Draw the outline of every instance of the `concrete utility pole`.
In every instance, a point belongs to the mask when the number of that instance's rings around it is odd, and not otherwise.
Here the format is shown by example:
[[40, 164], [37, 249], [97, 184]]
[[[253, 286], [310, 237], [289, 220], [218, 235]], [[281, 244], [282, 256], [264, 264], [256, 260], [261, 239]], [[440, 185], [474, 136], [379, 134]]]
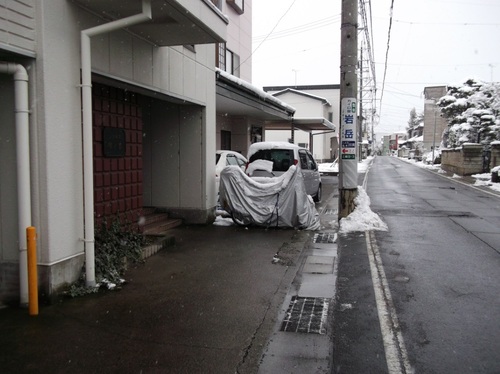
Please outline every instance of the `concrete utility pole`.
[[358, 48], [357, 44], [358, 10], [358, 0], [342, 0], [341, 33], [341, 53], [340, 76], [340, 93], [341, 107], [339, 125], [340, 123], [339, 172], [339, 219], [346, 217], [355, 209], [354, 200], [357, 195], [357, 169], [358, 165], [357, 150], [357, 73], [356, 74]]

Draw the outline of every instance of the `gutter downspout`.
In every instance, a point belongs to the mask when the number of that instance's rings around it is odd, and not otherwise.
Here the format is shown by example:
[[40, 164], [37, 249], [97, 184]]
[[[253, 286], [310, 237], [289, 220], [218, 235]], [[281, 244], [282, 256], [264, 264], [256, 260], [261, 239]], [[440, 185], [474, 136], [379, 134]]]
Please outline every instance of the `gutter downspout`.
[[90, 38], [96, 35], [113, 31], [129, 26], [147, 21], [152, 19], [151, 6], [151, 0], [142, 0], [142, 13], [97, 26], [81, 31], [81, 60], [82, 82], [81, 86], [82, 98], [83, 153], [84, 167], [84, 223], [85, 227], [84, 238], [85, 247], [86, 285], [90, 287], [96, 286], [95, 275], [95, 248], [94, 225], [94, 202], [93, 163], [92, 111], [91, 57], [91, 47]]
[[14, 75], [15, 101], [16, 146], [17, 172], [18, 219], [19, 264], [20, 294], [20, 305], [28, 305], [28, 282], [27, 259], [27, 249], [26, 228], [31, 226], [31, 196], [29, 130], [28, 84], [28, 75], [26, 69], [20, 64], [0, 61], [0, 73], [10, 74]]

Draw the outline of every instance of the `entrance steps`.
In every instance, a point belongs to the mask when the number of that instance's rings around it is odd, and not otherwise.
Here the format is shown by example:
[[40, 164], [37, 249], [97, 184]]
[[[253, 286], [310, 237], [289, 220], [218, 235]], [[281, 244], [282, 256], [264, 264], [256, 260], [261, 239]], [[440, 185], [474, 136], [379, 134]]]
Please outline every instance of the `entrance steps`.
[[179, 226], [183, 223], [182, 219], [173, 218], [169, 217], [168, 213], [160, 211], [153, 207], [143, 208], [143, 214], [140, 227], [143, 235], [148, 238], [149, 243], [146, 247], [142, 248], [142, 258], [145, 259], [155, 254], [162, 249], [175, 244], [175, 237], [169, 233], [169, 230]]

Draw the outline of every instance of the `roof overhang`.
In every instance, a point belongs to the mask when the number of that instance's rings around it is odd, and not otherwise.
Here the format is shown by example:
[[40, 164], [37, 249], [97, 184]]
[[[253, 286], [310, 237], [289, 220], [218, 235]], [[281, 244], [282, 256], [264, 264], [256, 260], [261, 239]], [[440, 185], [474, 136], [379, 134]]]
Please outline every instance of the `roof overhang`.
[[230, 78], [225, 74], [218, 72], [216, 74], [216, 110], [218, 114], [234, 116], [245, 116], [267, 121], [279, 120], [289, 124], [295, 111], [295, 109], [280, 101], [265, 92], [260, 93], [256, 86], [252, 89], [248, 83], [244, 84], [238, 83], [234, 78]]
[[[168, 46], [202, 44], [225, 42], [228, 19], [208, 0], [200, 0], [196, 1], [188, 0], [151, 0], [152, 20], [128, 27], [126, 30], [157, 46]], [[141, 13], [142, 7], [142, 0], [70, 0], [99, 17], [106, 22], [112, 21]]]
[[338, 132], [337, 131], [336, 126], [331, 122], [324, 118], [295, 118], [290, 122], [276, 121], [272, 121], [266, 122], [266, 130], [289, 130], [293, 127], [295, 129], [301, 130], [306, 132], [319, 131], [326, 131], [334, 133]]

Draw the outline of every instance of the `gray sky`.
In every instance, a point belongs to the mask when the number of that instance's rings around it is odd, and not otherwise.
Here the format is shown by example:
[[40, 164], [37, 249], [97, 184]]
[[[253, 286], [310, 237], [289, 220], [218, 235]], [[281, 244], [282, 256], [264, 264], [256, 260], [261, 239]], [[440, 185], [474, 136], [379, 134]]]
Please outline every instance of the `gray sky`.
[[[377, 100], [377, 111], [380, 117], [374, 130], [378, 134], [404, 131], [412, 108], [421, 113], [424, 105], [423, 90], [427, 86], [458, 84], [469, 78], [474, 78], [485, 81], [500, 80], [500, 0], [394, 0], [393, 16], [382, 104]], [[253, 0], [253, 84], [259, 87], [276, 85], [339, 84], [341, 0]], [[373, 36], [377, 86], [377, 99], [381, 98], [384, 79], [385, 60], [388, 38], [391, 0], [373, 0], [372, 5]]]

